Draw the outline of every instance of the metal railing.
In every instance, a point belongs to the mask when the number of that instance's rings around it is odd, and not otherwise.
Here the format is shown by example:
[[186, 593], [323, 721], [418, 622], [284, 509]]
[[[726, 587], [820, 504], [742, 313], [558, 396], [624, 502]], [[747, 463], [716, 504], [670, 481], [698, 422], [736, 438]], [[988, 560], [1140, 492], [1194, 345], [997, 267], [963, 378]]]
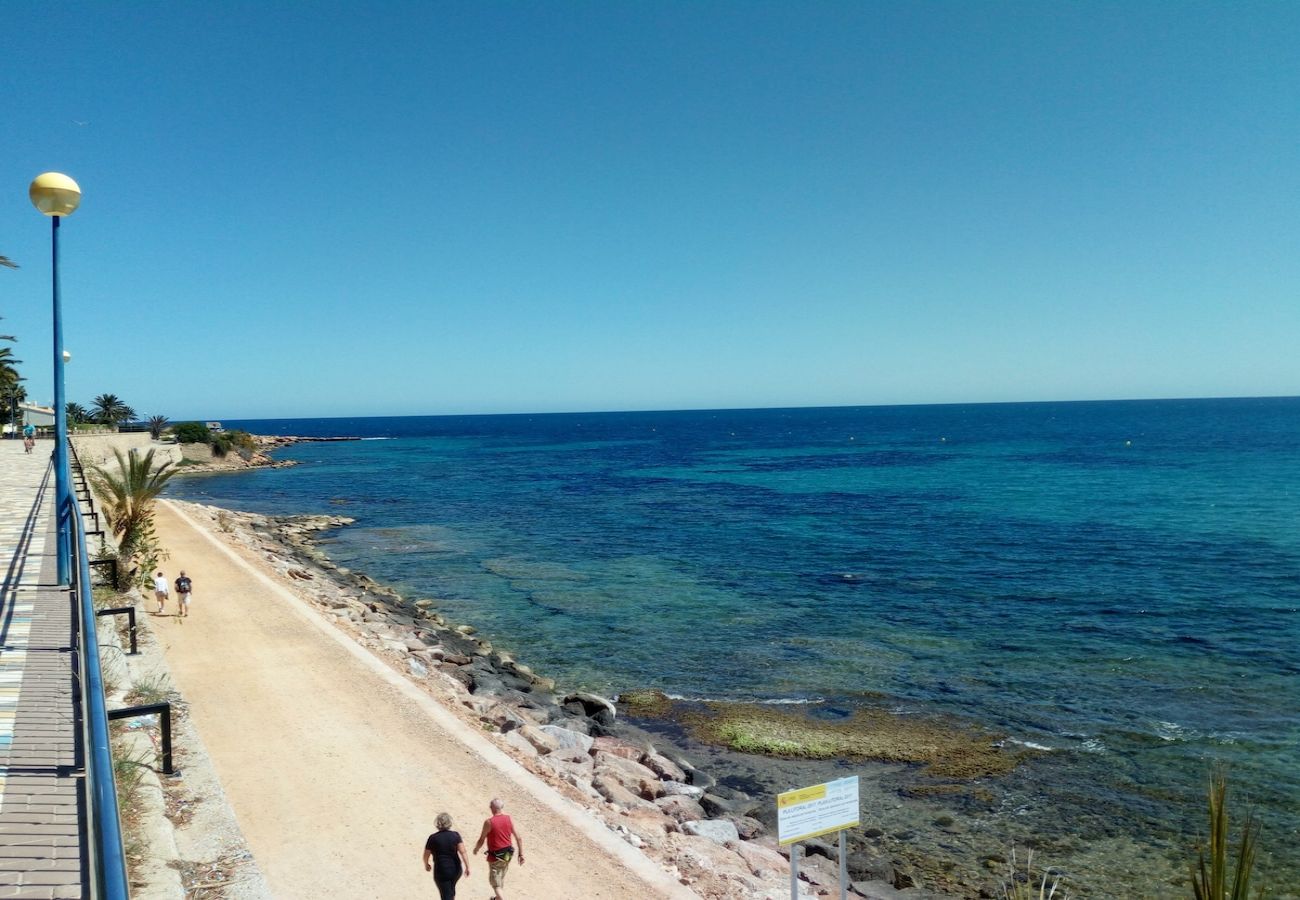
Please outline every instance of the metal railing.
[[[85, 525], [75, 490], [61, 500], [67, 506], [58, 510], [59, 520], [68, 517], [72, 527], [67, 530], [71, 568], [71, 585], [79, 617], [78, 661], [80, 672], [86, 791], [87, 845], [90, 896], [99, 900], [129, 900], [129, 890], [110, 743], [110, 737], [98, 643]], [[72, 467], [65, 458], [64, 484], [72, 484]], [[74, 447], [69, 443], [70, 455], [84, 481]]]

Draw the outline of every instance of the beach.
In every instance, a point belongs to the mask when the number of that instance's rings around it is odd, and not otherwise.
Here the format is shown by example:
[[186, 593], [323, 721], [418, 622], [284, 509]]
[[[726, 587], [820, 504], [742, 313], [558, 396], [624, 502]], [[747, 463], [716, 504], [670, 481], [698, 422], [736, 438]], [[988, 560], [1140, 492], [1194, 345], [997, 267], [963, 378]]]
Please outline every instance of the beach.
[[[157, 509], [158, 535], [169, 553], [168, 574], [184, 569], [195, 584], [190, 617], [152, 616], [151, 625], [163, 647], [172, 678], [206, 747], [257, 864], [276, 897], [347, 896], [385, 898], [426, 895], [432, 889], [418, 859], [436, 814], [445, 810], [471, 847], [492, 798], [501, 797], [524, 839], [527, 863], [511, 867], [510, 898], [594, 897], [779, 897], [781, 858], [769, 847], [755, 847], [743, 856], [708, 838], [666, 831], [662, 812], [630, 793], [619, 809], [591, 791], [580, 805], [511, 757], [485, 731], [484, 706], [471, 711], [455, 680], [432, 678], [423, 666], [402, 666], [364, 646], [303, 595], [322, 597], [323, 576], [299, 560], [278, 568], [272, 560], [287, 558], [293, 548], [272, 544], [231, 523], [230, 513], [164, 500]], [[479, 857], [461, 893], [486, 886], [486, 867]], [[637, 829], [659, 844], [657, 862], [634, 847]]]

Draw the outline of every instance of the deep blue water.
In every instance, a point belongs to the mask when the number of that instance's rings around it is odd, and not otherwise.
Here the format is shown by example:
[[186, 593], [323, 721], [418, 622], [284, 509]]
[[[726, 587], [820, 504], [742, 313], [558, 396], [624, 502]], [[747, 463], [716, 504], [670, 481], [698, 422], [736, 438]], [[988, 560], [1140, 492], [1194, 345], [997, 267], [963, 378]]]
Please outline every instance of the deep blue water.
[[1300, 818], [1300, 398], [506, 416], [227, 421], [225, 425], [264, 434], [352, 435], [386, 440], [298, 445], [281, 453], [298, 467], [174, 481], [169, 495], [270, 514], [337, 512], [357, 519], [327, 547], [332, 557], [414, 596], [428, 596], [539, 671], [603, 692], [652, 685], [688, 697], [818, 699], [846, 705], [867, 694], [882, 694], [900, 709], [954, 713], [1055, 751], [1119, 804], [1130, 782], [1167, 787], [1169, 808], [1144, 802], [1142, 815], [1188, 822], [1212, 759], [1230, 762], [1234, 786], [1259, 804], [1284, 867], [1295, 867]]

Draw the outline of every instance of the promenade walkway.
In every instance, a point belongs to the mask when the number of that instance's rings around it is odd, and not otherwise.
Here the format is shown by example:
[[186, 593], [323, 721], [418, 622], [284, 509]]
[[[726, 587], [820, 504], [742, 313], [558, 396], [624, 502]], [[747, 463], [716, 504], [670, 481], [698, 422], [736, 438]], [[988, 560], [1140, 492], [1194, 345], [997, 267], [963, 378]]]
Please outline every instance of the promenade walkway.
[[54, 481], [49, 441], [39, 442], [33, 455], [25, 455], [20, 441], [0, 440], [0, 563], [5, 567], [0, 596], [0, 898], [82, 898], [85, 874], [81, 794], [83, 768], [79, 741], [80, 705], [78, 700], [73, 605], [68, 589], [57, 587], [54, 509]]

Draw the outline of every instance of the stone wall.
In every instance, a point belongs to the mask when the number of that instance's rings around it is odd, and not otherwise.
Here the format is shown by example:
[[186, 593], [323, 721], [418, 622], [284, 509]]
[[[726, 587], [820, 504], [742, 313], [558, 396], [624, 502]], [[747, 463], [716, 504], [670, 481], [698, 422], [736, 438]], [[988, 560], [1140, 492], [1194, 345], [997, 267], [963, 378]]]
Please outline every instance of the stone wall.
[[147, 432], [133, 433], [75, 434], [70, 436], [83, 466], [103, 465], [114, 461], [114, 449], [126, 454], [133, 450], [138, 450], [142, 453], [147, 453], [149, 449], [155, 450], [155, 461], [159, 464], [169, 461], [179, 462], [182, 457], [179, 445], [154, 442]]

